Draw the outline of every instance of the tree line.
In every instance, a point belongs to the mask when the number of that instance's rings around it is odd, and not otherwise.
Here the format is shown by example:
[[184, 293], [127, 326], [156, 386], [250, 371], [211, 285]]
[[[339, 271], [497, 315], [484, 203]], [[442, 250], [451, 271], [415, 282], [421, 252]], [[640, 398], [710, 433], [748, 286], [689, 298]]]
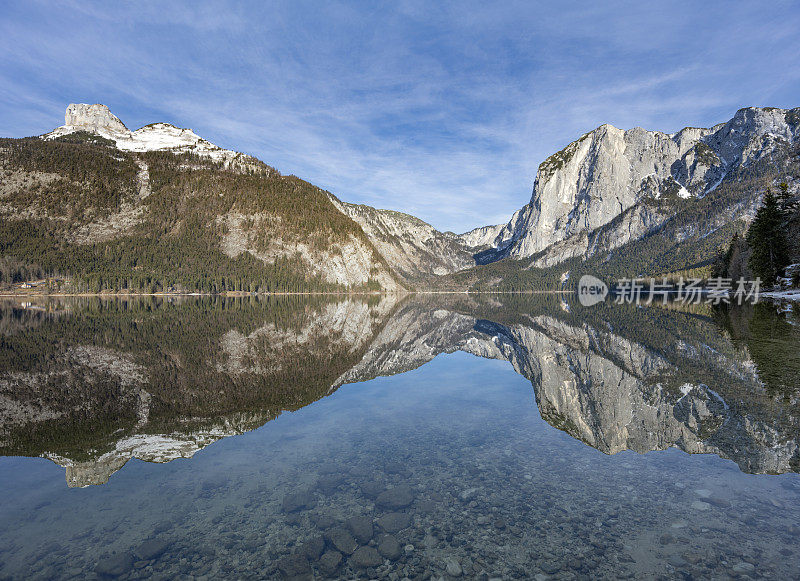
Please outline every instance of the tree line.
[[[791, 243], [800, 236], [800, 205], [789, 192], [789, 185], [785, 182], [781, 182], [777, 195], [771, 189], [767, 190], [753, 220], [744, 236], [735, 235], [724, 255], [720, 257], [715, 266], [715, 275], [733, 279], [759, 277], [765, 286], [774, 286], [784, 274], [786, 267], [799, 258], [791, 251]], [[795, 272], [792, 282], [793, 286], [800, 286], [800, 272]]]

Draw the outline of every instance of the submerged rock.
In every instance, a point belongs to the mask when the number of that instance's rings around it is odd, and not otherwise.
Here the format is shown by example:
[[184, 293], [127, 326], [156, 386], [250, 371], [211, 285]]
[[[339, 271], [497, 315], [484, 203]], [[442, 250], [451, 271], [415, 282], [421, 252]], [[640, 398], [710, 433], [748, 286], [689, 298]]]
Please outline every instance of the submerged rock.
[[378, 519], [378, 525], [385, 531], [389, 533], [396, 533], [410, 526], [411, 522], [411, 518], [409, 514], [405, 513], [399, 513], [395, 512], [384, 515]]
[[344, 480], [344, 476], [340, 474], [326, 474], [319, 477], [317, 483], [317, 487], [323, 494], [330, 494], [343, 484]]
[[336, 527], [329, 530], [326, 535], [326, 539], [330, 545], [339, 551], [345, 554], [350, 555], [354, 552], [358, 545], [352, 535], [346, 530], [340, 527]]
[[402, 547], [395, 537], [391, 535], [384, 535], [381, 539], [377, 549], [380, 554], [385, 558], [393, 561], [398, 559], [402, 553]]
[[318, 564], [319, 569], [324, 575], [331, 576], [335, 573], [342, 561], [342, 554], [336, 551], [327, 551], [320, 557]]
[[751, 563], [743, 561], [733, 566], [732, 571], [738, 574], [747, 574], [751, 573], [755, 571], [755, 566]]
[[384, 490], [384, 486], [378, 482], [370, 480], [365, 482], [361, 484], [360, 488], [363, 494], [369, 498], [374, 499], [380, 495]]
[[561, 569], [560, 565], [554, 562], [546, 562], [541, 563], [540, 568], [546, 573], [552, 575], [558, 573]]
[[282, 504], [283, 511], [289, 513], [299, 511], [307, 508], [313, 505], [314, 499], [312, 495], [307, 490], [302, 492], [290, 493], [284, 497]]
[[117, 554], [100, 560], [95, 567], [95, 573], [102, 577], [118, 577], [128, 572], [132, 569], [134, 562], [134, 558], [132, 554], [126, 552]]
[[324, 551], [325, 547], [325, 542], [322, 536], [315, 536], [306, 541], [303, 545], [302, 552], [310, 559], [314, 560], [320, 558]]
[[718, 497], [711, 497], [707, 499], [709, 503], [719, 508], [731, 508], [731, 502], [726, 499]]
[[382, 564], [383, 560], [376, 549], [372, 547], [364, 546], [356, 550], [351, 557], [349, 561], [354, 567], [361, 568], [375, 567]]
[[453, 577], [458, 577], [462, 575], [462, 568], [460, 564], [456, 559], [452, 558], [448, 558], [446, 561], [446, 570], [447, 574]]
[[330, 528], [336, 524], [336, 522], [333, 518], [328, 515], [316, 515], [312, 517], [312, 520], [317, 527], [322, 530], [326, 530]]
[[410, 486], [402, 485], [386, 490], [377, 496], [376, 503], [379, 507], [390, 509], [398, 509], [407, 507], [414, 501], [416, 494]]
[[313, 573], [310, 564], [304, 555], [298, 554], [292, 554], [280, 560], [278, 564], [278, 568], [283, 578], [289, 581], [313, 581]]
[[141, 545], [134, 550], [134, 554], [139, 560], [146, 561], [156, 559], [164, 553], [170, 545], [169, 542], [159, 539], [152, 539], [142, 543]]
[[372, 537], [374, 530], [372, 518], [365, 516], [356, 516], [350, 518], [346, 521], [346, 525], [355, 538], [360, 544], [364, 545], [368, 543]]

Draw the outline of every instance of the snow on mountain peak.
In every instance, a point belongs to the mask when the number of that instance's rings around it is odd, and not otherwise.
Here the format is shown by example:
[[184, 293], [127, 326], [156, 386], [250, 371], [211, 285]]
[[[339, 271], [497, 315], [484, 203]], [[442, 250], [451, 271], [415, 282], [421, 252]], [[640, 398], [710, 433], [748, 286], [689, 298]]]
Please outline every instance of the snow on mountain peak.
[[115, 141], [117, 148], [123, 151], [139, 152], [154, 151], [172, 151], [176, 153], [190, 153], [210, 157], [227, 165], [234, 161], [239, 164], [248, 164], [254, 160], [240, 153], [222, 148], [200, 137], [192, 130], [161, 122], [150, 124], [131, 132], [118, 117], [112, 113], [107, 106], [100, 104], [73, 104], [66, 107], [65, 124], [51, 132], [42, 136], [43, 139], [52, 139], [80, 131], [87, 131]]

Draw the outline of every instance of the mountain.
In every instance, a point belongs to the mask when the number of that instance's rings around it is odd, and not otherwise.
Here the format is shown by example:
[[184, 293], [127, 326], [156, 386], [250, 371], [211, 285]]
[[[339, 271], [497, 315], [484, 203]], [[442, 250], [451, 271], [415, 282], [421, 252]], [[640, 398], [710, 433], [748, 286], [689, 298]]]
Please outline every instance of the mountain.
[[294, 176], [285, 176], [254, 157], [220, 147], [183, 128], [157, 122], [132, 131], [103, 104], [69, 104], [64, 125], [37, 138], [0, 140], [0, 218], [0, 286], [18, 285], [33, 279], [48, 279], [59, 290], [260, 291], [401, 291], [428, 284], [431, 279], [475, 266], [475, 249], [455, 233], [443, 232], [408, 214], [342, 202], [335, 196]]
[[[343, 210], [355, 219], [388, 262], [418, 287], [445, 290], [523, 290], [561, 287], [566, 279], [577, 280], [583, 272], [614, 278], [664, 275], [684, 271], [705, 272], [718, 255], [726, 249], [735, 233], [742, 233], [752, 219], [766, 189], [786, 181], [795, 197], [800, 193], [800, 109], [741, 108], [732, 119], [709, 128], [685, 128], [673, 134], [636, 128], [626, 131], [604, 124], [547, 158], [538, 168], [530, 202], [516, 212], [506, 224], [483, 226], [457, 236], [441, 233], [424, 223], [406, 215], [349, 205]], [[796, 251], [792, 262], [800, 261]]]
[[482, 290], [501, 291], [558, 288], [586, 273], [613, 278], [653, 276], [689, 271], [705, 273], [735, 234], [744, 232], [766, 189], [787, 181], [791, 194], [800, 194], [800, 109], [748, 108], [739, 110], [730, 121], [708, 128], [686, 128], [674, 134], [601, 125], [545, 160], [538, 168], [531, 199], [504, 224], [480, 227], [460, 235], [442, 231], [408, 214], [349, 203], [294, 176], [285, 176], [256, 158], [216, 146], [189, 130], [158, 122], [132, 131], [104, 105], [70, 104], [64, 125], [38, 138], [0, 139], [0, 288], [39, 278], [59, 290], [238, 291], [329, 291]]
[[87, 132], [113, 141], [118, 150], [129, 152], [168, 151], [179, 153], [192, 153], [223, 163], [225, 167], [235, 166], [241, 168], [253, 167], [257, 168], [263, 164], [251, 156], [221, 148], [196, 135], [191, 129], [180, 128], [167, 123], [155, 123], [147, 125], [135, 131], [131, 131], [103, 104], [69, 104], [65, 114], [65, 124], [42, 137], [47, 140], [54, 139], [81, 132]]
[[193, 131], [158, 122], [132, 132], [103, 105], [70, 104], [65, 114], [65, 125], [39, 138], [0, 139], [0, 284], [18, 283], [35, 278], [48, 279], [48, 286], [71, 291], [131, 290], [164, 291], [404, 291], [407, 285], [390, 267], [358, 224], [341, 211], [336, 197], [294, 176], [285, 176], [253, 157], [219, 147], [197, 136]]
[[[519, 259], [521, 268], [547, 268], [574, 258], [608, 257], [615, 250], [665, 230], [679, 243], [695, 242], [725, 226], [750, 220], [765, 188], [787, 178], [794, 193], [800, 192], [797, 151], [800, 146], [800, 109], [752, 108], [740, 109], [731, 120], [709, 128], [685, 128], [673, 135], [636, 128], [626, 131], [604, 124], [547, 158], [538, 168], [530, 202], [514, 214], [507, 224], [476, 229], [461, 236], [473, 246], [488, 245], [488, 249], [477, 256], [479, 263], [490, 263], [506, 258]], [[680, 257], [668, 265], [656, 266], [656, 271], [692, 267]], [[670, 227], [670, 221], [681, 224], [682, 228]]]

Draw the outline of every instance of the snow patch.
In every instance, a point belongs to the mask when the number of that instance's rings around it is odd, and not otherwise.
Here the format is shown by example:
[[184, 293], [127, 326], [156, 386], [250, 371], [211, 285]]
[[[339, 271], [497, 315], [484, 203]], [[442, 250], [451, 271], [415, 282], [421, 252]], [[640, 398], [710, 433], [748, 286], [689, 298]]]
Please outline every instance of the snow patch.
[[726, 176], [727, 175], [724, 175], [707, 190], [701, 195], [699, 197], [701, 198], [708, 194], [709, 194], [715, 190], [722, 182]]
[[234, 163], [245, 166], [254, 162], [252, 157], [234, 151], [224, 149], [198, 136], [193, 130], [179, 127], [166, 123], [153, 123], [132, 132], [103, 105], [70, 104], [65, 115], [65, 124], [40, 138], [49, 140], [80, 131], [87, 131], [114, 141], [118, 150], [131, 152], [170, 151], [177, 153], [192, 153], [224, 163], [227, 167]]

